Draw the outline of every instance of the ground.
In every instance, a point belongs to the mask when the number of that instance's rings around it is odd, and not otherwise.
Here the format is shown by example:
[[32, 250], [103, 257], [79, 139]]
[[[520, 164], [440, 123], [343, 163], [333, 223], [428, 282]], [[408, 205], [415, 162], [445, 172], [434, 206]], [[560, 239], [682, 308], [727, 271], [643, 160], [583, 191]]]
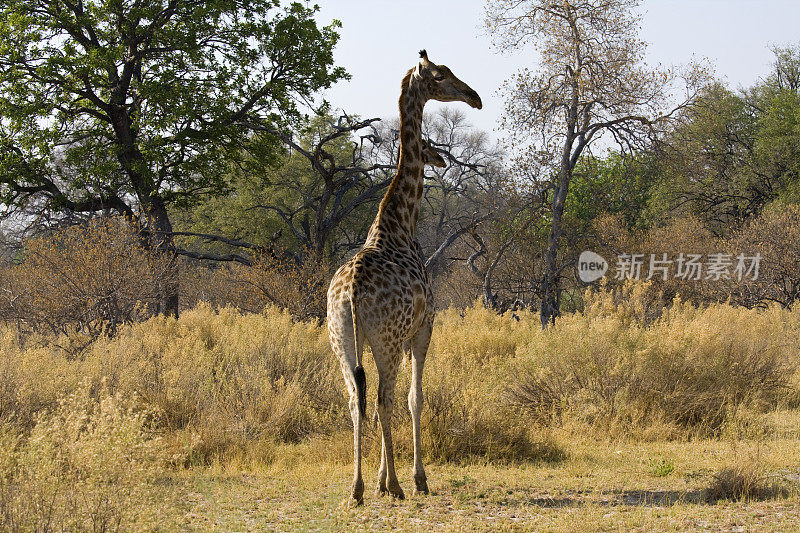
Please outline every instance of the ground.
[[[434, 530], [649, 531], [788, 531], [800, 528], [800, 498], [793, 488], [800, 471], [800, 442], [794, 437], [751, 441], [716, 440], [684, 442], [628, 443], [600, 442], [567, 445], [568, 458], [556, 463], [510, 465], [488, 464], [432, 464], [427, 467], [432, 494], [399, 501], [367, 492], [364, 505], [350, 509], [346, 503], [352, 467], [344, 461], [315, 460], [307, 444], [279, 449], [279, 459], [268, 466], [221, 465], [188, 469], [175, 475], [172, 488], [185, 495], [179, 505], [178, 529], [202, 531], [303, 530]], [[751, 501], [709, 500], [706, 489], [713, 483], [714, 474], [742, 456], [758, 460], [766, 483], [784, 488]], [[409, 461], [398, 464], [400, 481], [410, 495], [412, 484]], [[364, 467], [370, 488], [378, 466], [371, 456]]]

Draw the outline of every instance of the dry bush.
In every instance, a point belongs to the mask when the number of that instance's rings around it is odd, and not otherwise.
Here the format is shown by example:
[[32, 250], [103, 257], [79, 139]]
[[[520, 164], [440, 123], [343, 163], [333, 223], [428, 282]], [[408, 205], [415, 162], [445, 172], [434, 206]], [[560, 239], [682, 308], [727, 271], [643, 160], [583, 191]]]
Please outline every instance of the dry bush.
[[710, 486], [705, 490], [705, 496], [708, 501], [715, 502], [721, 500], [741, 501], [764, 500], [780, 496], [787, 497], [798, 489], [795, 483], [788, 482], [779, 475], [769, 475], [760, 454], [760, 448], [753, 452], [745, 453], [734, 451], [734, 456], [727, 466], [713, 475]]
[[265, 307], [275, 306], [288, 310], [297, 320], [324, 319], [326, 312], [326, 293], [332, 273], [327, 261], [310, 258], [299, 264], [290, 259], [277, 259], [264, 254], [255, 258], [252, 265], [235, 264], [207, 267], [193, 263], [187, 264], [181, 285], [182, 302], [186, 309], [190, 309], [200, 302], [206, 302], [216, 307], [234, 306], [248, 312], [262, 312]]
[[800, 205], [788, 205], [772, 207], [752, 221], [728, 241], [729, 253], [736, 255], [742, 253], [748, 256], [761, 255], [758, 278], [754, 280], [747, 276], [741, 282], [734, 280], [724, 284], [724, 288], [729, 290], [735, 302], [750, 307], [766, 305], [770, 302], [776, 302], [787, 308], [791, 308], [800, 298]]
[[[99, 338], [80, 358], [67, 359], [38, 342], [25, 344], [11, 328], [0, 339], [0, 370], [7, 386], [0, 387], [0, 419], [11, 419], [18, 428], [31, 427], [38, 412], [54, 406], [58, 398], [77, 388], [85, 375], [98, 384], [103, 378], [113, 393], [136, 394], [160, 413], [160, 422], [172, 441], [192, 460], [202, 461], [257, 454], [268, 460], [272, 441], [297, 442], [310, 438], [323, 440], [348, 433], [351, 429], [346, 392], [338, 363], [331, 354], [325, 326], [294, 320], [288, 312], [269, 307], [260, 314], [243, 314], [229, 307], [216, 311], [205, 303], [175, 319], [157, 317], [122, 328], [115, 338]], [[525, 351], [529, 339], [539, 327], [534, 316], [524, 312], [520, 321], [479, 308], [466, 310], [463, 319], [457, 311], [446, 311], [437, 322], [423, 383], [426, 400], [423, 423], [426, 455], [436, 460], [465, 460], [475, 456], [501, 460], [554, 459], [564, 455], [560, 448], [503, 402], [503, 385], [507, 380], [507, 362]], [[405, 400], [409, 385], [408, 368], [401, 370], [395, 406], [399, 453], [411, 454], [411, 424]], [[371, 398], [377, 390], [377, 377], [368, 351], [365, 356]]]
[[[503, 391], [510, 378], [510, 362], [523, 353], [531, 337], [537, 334], [540, 328], [538, 317], [526, 311], [521, 311], [519, 321], [486, 309], [477, 301], [466, 310], [449, 309], [438, 314], [423, 378], [424, 408], [422, 412], [422, 429], [425, 454], [430, 460], [460, 462], [475, 459], [495, 461], [557, 461], [566, 458], [565, 450], [546, 432], [531, 426], [522, 412], [504, 402]], [[413, 453], [410, 415], [405, 402], [409, 388], [409, 368], [404, 368], [399, 376], [395, 405], [397, 437], [395, 443], [396, 448], [410, 457]]]
[[[614, 428], [642, 438], [655, 427], [685, 432], [719, 432], [745, 412], [760, 413], [789, 396], [784, 389], [789, 379], [796, 383], [800, 341], [800, 320], [796, 314], [776, 307], [759, 311], [718, 304], [701, 310], [680, 302], [647, 327], [636, 315], [641, 306], [633, 290], [627, 297], [606, 294], [589, 297], [585, 313], [563, 316], [554, 328], [542, 333], [537, 315], [520, 310], [518, 320], [476, 306], [462, 310], [447, 310], [438, 315], [424, 375], [423, 439], [426, 457], [436, 461], [502, 460], [559, 460], [565, 453], [549, 434], [549, 424], [579, 422], [607, 435]], [[47, 343], [22, 336], [11, 326], [0, 331], [0, 418], [22, 431], [30, 431], [41, 411], [56, 408], [58, 399], [78, 389], [86, 377], [97, 387], [104, 381], [110, 393], [137, 397], [159, 415], [158, 422], [167, 440], [187, 462], [246, 459], [272, 461], [279, 442], [338, 443], [337, 454], [350, 458], [351, 427], [347, 395], [338, 363], [331, 354], [325, 327], [313, 321], [299, 323], [289, 313], [270, 306], [257, 315], [203, 304], [176, 319], [159, 316], [123, 327], [114, 338], [100, 337], [78, 358], [66, 358]], [[410, 418], [406, 404], [409, 384], [409, 365], [404, 365], [399, 376], [395, 403], [397, 452], [412, 455]], [[375, 398], [377, 378], [369, 351], [364, 356], [368, 380], [368, 398]], [[376, 432], [368, 435], [374, 456]]]
[[[675, 280], [673, 264], [672, 275], [664, 281], [659, 274], [651, 281], [663, 295], [663, 306], [668, 306], [677, 295], [683, 300], [697, 303], [724, 302], [729, 300], [735, 304], [750, 307], [764, 307], [773, 301], [789, 309], [800, 297], [800, 218], [800, 206], [778, 204], [767, 209], [727, 238], [715, 237], [699, 219], [690, 217], [672, 219], [641, 234], [627, 232], [620, 218], [606, 216], [595, 221], [594, 232], [603, 241], [598, 250], [613, 266], [618, 253], [645, 253], [645, 263], [642, 268], [642, 280], [646, 275], [650, 253], [660, 259], [665, 252], [673, 262], [679, 253], [708, 255], [714, 253], [722, 253], [731, 255], [730, 277], [717, 280]], [[749, 257], [761, 255], [757, 280], [751, 274], [740, 276], [734, 272], [739, 254]], [[612, 279], [611, 284], [616, 286], [621, 283]]]
[[0, 316], [7, 321], [13, 321], [38, 331], [46, 330], [55, 333], [73, 333], [72, 340], [76, 340], [82, 334], [92, 339], [102, 334], [112, 335], [119, 326], [147, 314], [162, 296], [164, 285], [175, 275], [170, 258], [149, 252], [142, 245], [133, 225], [120, 218], [103, 218], [90, 221], [86, 226], [72, 226], [57, 230], [50, 234], [25, 241], [21, 262], [6, 269], [3, 273], [0, 294]]
[[448, 309], [453, 308], [464, 309], [472, 305], [482, 292], [480, 280], [464, 265], [457, 262], [453, 262], [437, 276], [433, 277], [432, 284], [434, 299], [434, 304], [437, 309]]
[[326, 260], [309, 256], [301, 263], [296, 263], [290, 259], [279, 259], [262, 254], [250, 267], [237, 266], [238, 278], [243, 285], [243, 292], [246, 299], [264, 302], [262, 307], [267, 304], [288, 310], [296, 319], [303, 320], [313, 318], [321, 320], [326, 316], [326, 295], [332, 272], [329, 264]]
[[262, 314], [243, 315], [230, 307], [217, 311], [205, 304], [185, 313], [177, 320], [161, 316], [123, 327], [114, 338], [100, 337], [78, 358], [66, 358], [48, 344], [29, 340], [25, 342], [10, 328], [0, 339], [0, 374], [4, 379], [0, 391], [0, 420], [11, 420], [19, 428], [31, 428], [38, 412], [53, 407], [59, 398], [73, 391], [85, 376], [97, 385], [104, 379], [112, 393], [135, 394], [161, 414], [161, 423], [178, 445], [186, 447], [195, 458], [204, 460], [231, 454], [251, 445], [269, 447], [272, 440], [296, 442], [310, 435], [334, 431], [349, 426], [344, 389], [339, 368], [331, 356], [325, 329], [315, 324], [294, 321], [287, 312], [269, 308]]
[[[145, 506], [144, 502], [155, 503], [158, 497], [150, 485], [174, 458], [169, 455], [161, 439], [153, 433], [152, 423], [157, 414], [142, 408], [138, 402], [101, 390], [96, 396], [90, 393], [90, 383], [81, 384], [52, 411], [40, 413], [30, 434], [25, 436], [9, 423], [0, 425], [0, 523], [3, 531], [113, 531], [129, 529], [135, 523], [137, 527], [158, 528], [158, 521], [165, 519], [163, 507]], [[159, 510], [148, 515], [147, 508]]]
[[184, 313], [178, 321], [158, 317], [126, 329], [114, 340], [102, 340], [93, 347], [93, 352], [102, 363], [101, 373], [108, 377], [109, 383], [123, 391], [136, 391], [147, 402], [158, 407], [168, 428], [181, 431], [200, 458], [210, 458], [232, 453], [254, 443], [276, 440], [287, 442], [296, 442], [310, 435], [329, 432], [347, 423], [345, 394], [338, 367], [330, 354], [326, 331], [317, 325], [293, 320], [288, 312], [268, 307], [263, 314], [242, 315], [239, 311], [229, 308], [214, 311], [206, 304]]
[[525, 408], [543, 423], [577, 421], [605, 432], [615, 427], [628, 433], [655, 425], [667, 425], [679, 430], [717, 433], [730, 417], [745, 408], [763, 412], [787, 398], [788, 385], [800, 362], [800, 334], [796, 317], [776, 307], [762, 312], [718, 304], [699, 309], [678, 301], [660, 318], [648, 326], [632, 318], [630, 309], [638, 307], [631, 293], [625, 306], [617, 305], [613, 293], [588, 294], [585, 313], [563, 317], [556, 326], [542, 335], [533, 337], [530, 355], [519, 362], [515, 372], [517, 377], [507, 390], [511, 403]]
[[666, 281], [658, 271], [650, 280], [646, 280], [649, 272], [649, 263], [651, 254], [655, 254], [655, 259], [661, 259], [666, 252], [668, 260], [676, 261], [680, 254], [700, 254], [704, 256], [723, 251], [726, 245], [709, 231], [699, 219], [689, 217], [670, 219], [660, 226], [654, 226], [646, 232], [629, 232], [625, 227], [621, 218], [612, 216], [602, 216], [594, 222], [593, 231], [602, 242], [596, 251], [609, 262], [609, 272], [606, 276], [608, 286], [614, 288], [622, 287], [627, 280], [616, 280], [616, 264], [618, 254], [644, 254], [640, 280], [649, 282], [651, 290], [659, 295], [649, 305], [648, 319], [656, 318], [678, 295], [684, 301], [699, 303], [725, 301], [729, 293], [718, 283], [713, 283], [708, 280], [684, 280], [676, 278], [676, 267], [674, 262]]

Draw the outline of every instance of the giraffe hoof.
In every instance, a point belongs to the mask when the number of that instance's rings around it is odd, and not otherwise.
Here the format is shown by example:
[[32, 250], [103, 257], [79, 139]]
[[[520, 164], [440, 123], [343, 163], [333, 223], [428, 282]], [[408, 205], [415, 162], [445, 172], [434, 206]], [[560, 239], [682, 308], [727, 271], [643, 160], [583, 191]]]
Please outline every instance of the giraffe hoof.
[[359, 499], [358, 499], [354, 496], [350, 496], [345, 503], [347, 508], [353, 508], [358, 507], [363, 505], [363, 497]]
[[425, 477], [419, 478], [415, 478], [415, 487], [414, 494], [421, 494], [428, 495], [429, 493], [427, 482]]
[[375, 491], [375, 495], [381, 497], [388, 495], [388, 491], [385, 485], [381, 485], [379, 484], [376, 489]]
[[405, 495], [403, 491], [400, 487], [395, 488], [397, 489], [390, 489], [390, 491], [389, 491], [391, 495], [394, 499], [403, 500], [405, 499]]

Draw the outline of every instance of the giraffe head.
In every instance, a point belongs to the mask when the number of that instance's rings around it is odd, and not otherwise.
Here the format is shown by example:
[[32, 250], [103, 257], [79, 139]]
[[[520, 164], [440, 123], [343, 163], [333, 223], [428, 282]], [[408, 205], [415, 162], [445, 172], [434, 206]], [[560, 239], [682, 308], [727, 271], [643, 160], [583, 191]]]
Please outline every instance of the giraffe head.
[[445, 102], [456, 101], [462, 101], [474, 108], [481, 109], [482, 103], [478, 94], [470, 87], [455, 76], [449, 68], [443, 65], [437, 65], [430, 61], [425, 50], [420, 50], [421, 59], [415, 73], [423, 80], [424, 94], [427, 98]]
[[448, 166], [444, 160], [439, 154], [427, 141], [423, 140], [422, 143], [422, 156], [424, 164], [442, 168]]

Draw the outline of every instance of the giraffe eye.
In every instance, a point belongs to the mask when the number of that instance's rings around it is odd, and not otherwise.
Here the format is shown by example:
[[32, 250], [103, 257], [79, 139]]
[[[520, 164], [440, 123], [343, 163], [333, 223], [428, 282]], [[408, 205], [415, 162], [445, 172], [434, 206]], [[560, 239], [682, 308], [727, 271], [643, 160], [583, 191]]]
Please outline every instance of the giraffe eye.
[[433, 76], [434, 80], [438, 81], [442, 81], [445, 77], [444, 74], [440, 73], [435, 73]]

